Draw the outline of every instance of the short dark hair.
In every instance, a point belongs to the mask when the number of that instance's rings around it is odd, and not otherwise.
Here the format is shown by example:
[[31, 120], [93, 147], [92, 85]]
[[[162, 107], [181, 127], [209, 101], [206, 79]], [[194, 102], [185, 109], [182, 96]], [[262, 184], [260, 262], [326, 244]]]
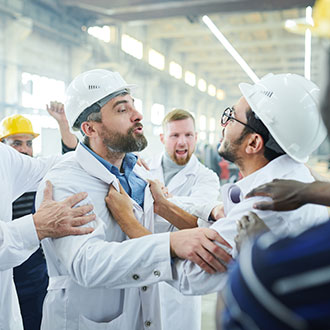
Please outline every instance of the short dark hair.
[[245, 137], [247, 134], [256, 132], [262, 136], [264, 143], [264, 156], [267, 160], [271, 161], [276, 158], [280, 156], [285, 154], [285, 151], [280, 147], [271, 134], [267, 128], [259, 118], [255, 114], [250, 108], [246, 113], [247, 124], [256, 130], [254, 131], [250, 128], [246, 126], [245, 127], [242, 134]]

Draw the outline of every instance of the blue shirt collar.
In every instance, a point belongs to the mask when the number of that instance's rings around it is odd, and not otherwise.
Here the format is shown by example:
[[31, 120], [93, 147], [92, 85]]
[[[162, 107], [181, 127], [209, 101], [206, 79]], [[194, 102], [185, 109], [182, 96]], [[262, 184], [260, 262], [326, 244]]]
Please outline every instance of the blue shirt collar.
[[119, 169], [115, 166], [109, 162], [107, 161], [97, 154], [87, 146], [84, 143], [80, 142], [81, 145], [88, 151], [99, 161], [113, 174], [117, 177], [118, 177], [124, 174], [127, 178], [133, 170], [133, 169], [136, 164], [137, 160], [137, 156], [131, 153], [127, 153], [124, 158], [122, 163], [122, 167], [125, 173], [121, 173]]

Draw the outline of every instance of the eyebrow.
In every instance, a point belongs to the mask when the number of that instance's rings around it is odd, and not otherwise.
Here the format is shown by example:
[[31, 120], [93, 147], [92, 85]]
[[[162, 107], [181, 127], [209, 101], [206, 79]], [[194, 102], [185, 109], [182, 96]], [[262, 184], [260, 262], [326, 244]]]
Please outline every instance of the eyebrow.
[[113, 108], [114, 108], [123, 103], [125, 103], [125, 104], [129, 102], [126, 100], [120, 100], [116, 102], [113, 106]]

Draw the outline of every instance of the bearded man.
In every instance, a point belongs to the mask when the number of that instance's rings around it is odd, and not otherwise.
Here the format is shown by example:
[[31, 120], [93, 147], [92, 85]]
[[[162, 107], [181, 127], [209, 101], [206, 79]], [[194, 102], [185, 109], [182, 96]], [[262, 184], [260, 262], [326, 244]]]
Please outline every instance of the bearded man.
[[[172, 269], [171, 256], [186, 258], [193, 255], [200, 260], [201, 267], [207, 263], [214, 262], [213, 269], [224, 270], [223, 266], [210, 254], [204, 257], [210, 261], [203, 261], [198, 256], [205, 255], [206, 250], [202, 244], [197, 244], [196, 239], [208, 243], [215, 255], [217, 246], [210, 240], [218, 239], [222, 241], [219, 235], [212, 236], [215, 232], [206, 228], [202, 230], [182, 231], [150, 235], [137, 240], [129, 240], [106, 207], [105, 199], [111, 184], [117, 189], [122, 189], [128, 194], [140, 226], [144, 226], [153, 232], [154, 207], [152, 196], [146, 181], [133, 171], [138, 158], [131, 151], [140, 151], [146, 147], [147, 141], [143, 134], [142, 115], [136, 110], [130, 90], [133, 86], [127, 84], [117, 72], [98, 69], [85, 72], [77, 76], [68, 87], [65, 111], [71, 128], [80, 129], [84, 136], [83, 141], [77, 145], [76, 150], [49, 171], [45, 180], [51, 180], [54, 186], [54, 199], [61, 200], [72, 192], [84, 188], [88, 193], [87, 203], [92, 202], [97, 220], [90, 224], [95, 230], [92, 235], [86, 235], [84, 239], [69, 238], [49, 240], [43, 242], [49, 273], [49, 285], [43, 311], [42, 330], [123, 329], [139, 330], [144, 328], [159, 330], [163, 329], [160, 309], [158, 287], [155, 283], [172, 278]], [[37, 196], [37, 205], [39, 202], [42, 183]], [[201, 252], [191, 253], [197, 247]], [[220, 258], [224, 257], [219, 248]], [[205, 237], [210, 232], [212, 237]]]
[[[150, 171], [145, 173], [149, 179], [158, 180], [166, 189], [168, 200], [188, 211], [193, 206], [210, 202], [216, 202], [220, 192], [220, 186], [218, 177], [215, 172], [203, 165], [194, 154], [197, 141], [197, 134], [195, 124], [195, 119], [191, 113], [182, 109], [175, 109], [166, 114], [162, 122], [163, 133], [159, 135], [164, 147], [163, 153], [157, 155], [147, 162]], [[165, 329], [179, 330], [182, 329], [201, 330], [201, 296], [184, 296], [174, 288], [165, 283], [159, 284], [162, 315], [162, 323], [166, 325]], [[186, 228], [176, 227], [159, 215], [155, 215], [155, 232], [163, 232]], [[196, 220], [191, 226], [197, 226]], [[141, 173], [145, 169], [140, 169]]]

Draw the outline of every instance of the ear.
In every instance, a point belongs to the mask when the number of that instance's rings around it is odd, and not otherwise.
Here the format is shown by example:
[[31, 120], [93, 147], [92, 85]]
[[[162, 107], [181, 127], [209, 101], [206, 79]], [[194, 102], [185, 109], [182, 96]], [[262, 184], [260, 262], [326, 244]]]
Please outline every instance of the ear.
[[245, 150], [247, 154], [256, 154], [263, 150], [264, 146], [264, 142], [263, 139], [260, 134], [254, 133], [252, 134], [250, 134], [250, 135], [247, 139]]
[[160, 133], [160, 141], [164, 144], [165, 143], [164, 138], [164, 134], [162, 133]]
[[98, 133], [97, 132], [94, 127], [93, 122], [86, 122], [88, 121], [81, 123], [81, 129], [84, 133], [86, 136], [91, 137]]
[[198, 132], [195, 132], [195, 142], [197, 142], [198, 136]]

